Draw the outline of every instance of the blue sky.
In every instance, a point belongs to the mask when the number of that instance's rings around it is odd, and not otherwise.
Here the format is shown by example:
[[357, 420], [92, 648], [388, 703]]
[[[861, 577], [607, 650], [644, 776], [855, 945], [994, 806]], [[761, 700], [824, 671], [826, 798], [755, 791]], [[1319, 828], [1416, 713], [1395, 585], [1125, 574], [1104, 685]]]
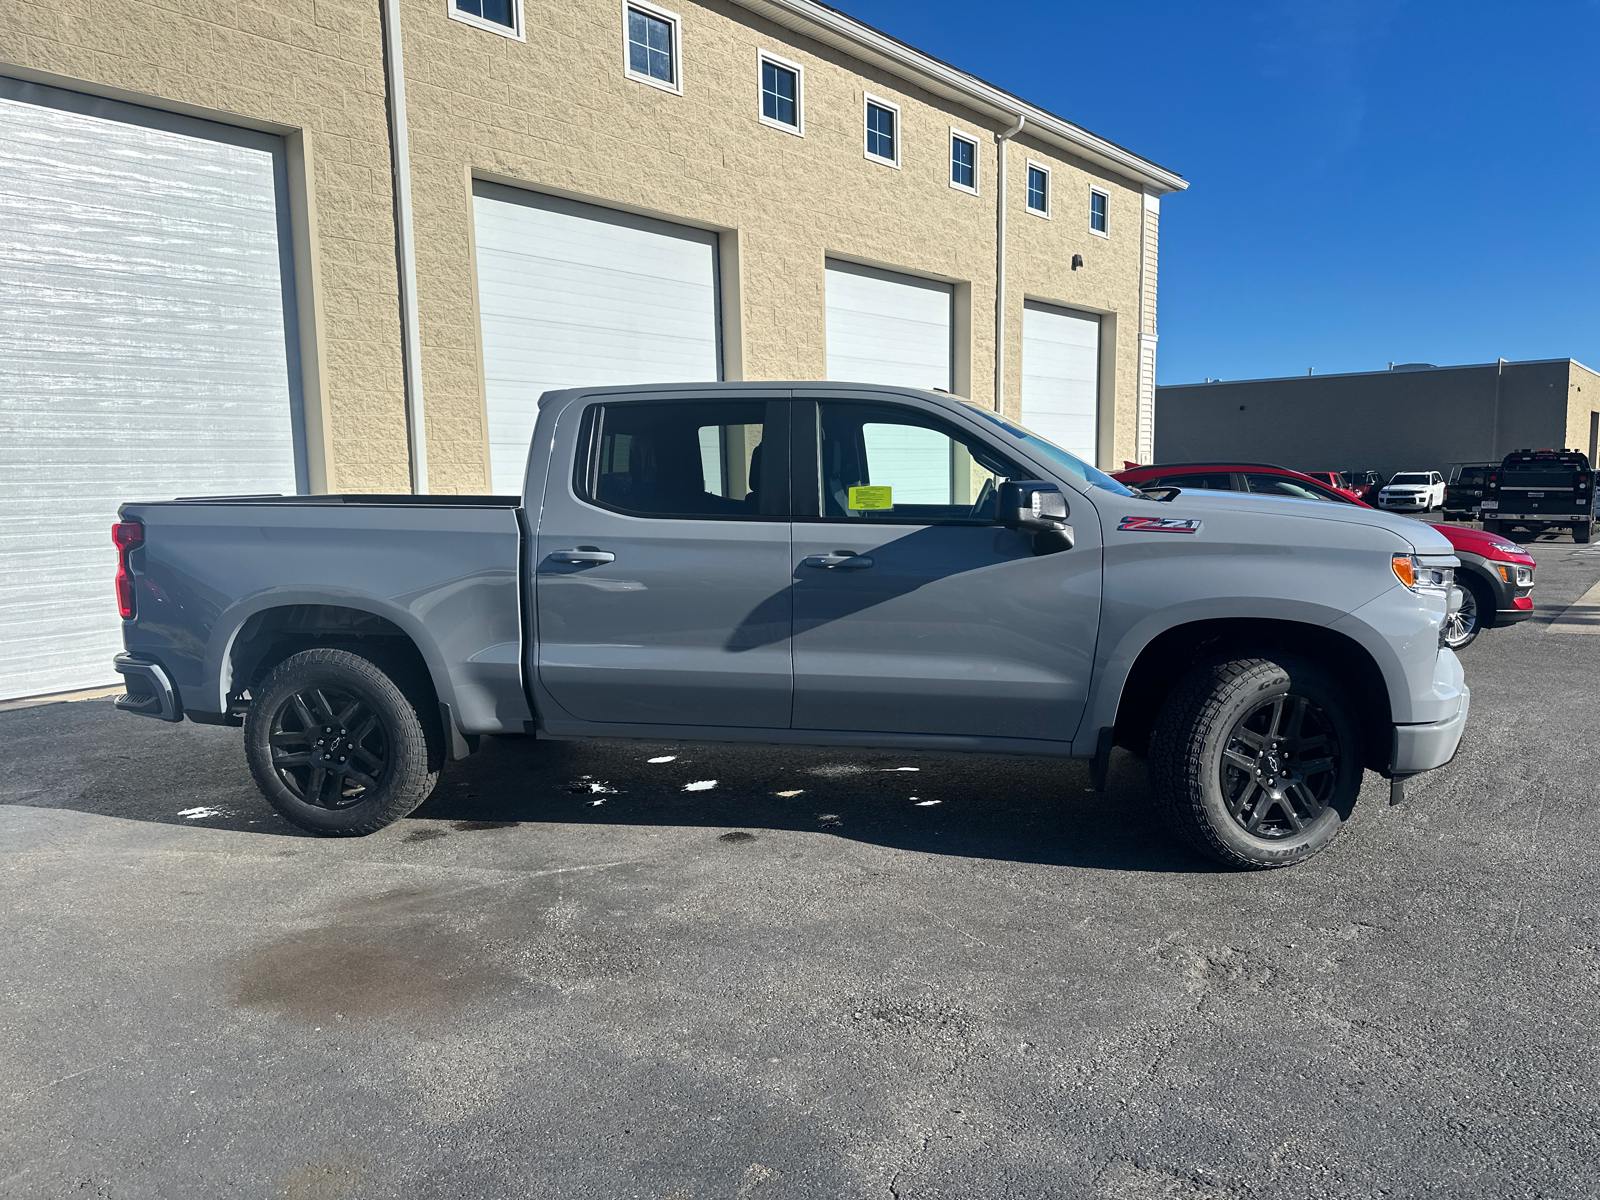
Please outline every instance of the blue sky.
[[1261, 0], [1255, 3], [1151, 0], [1136, 5], [1055, 0], [833, 0], [850, 14], [1162, 164], [1190, 179], [1190, 191], [1163, 199], [1159, 379], [1163, 383], [1377, 369], [1391, 361], [1441, 364], [1571, 356], [1600, 369], [1600, 254], [1595, 220], [1600, 190], [1600, 1], [1405, 3], [1394, 0]]

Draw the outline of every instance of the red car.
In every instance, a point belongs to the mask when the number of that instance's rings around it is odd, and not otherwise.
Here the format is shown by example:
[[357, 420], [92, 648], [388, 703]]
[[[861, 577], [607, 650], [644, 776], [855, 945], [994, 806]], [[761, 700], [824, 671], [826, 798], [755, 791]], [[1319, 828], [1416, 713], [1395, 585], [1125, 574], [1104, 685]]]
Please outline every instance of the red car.
[[[1445, 644], [1455, 651], [1469, 646], [1483, 628], [1520, 622], [1532, 615], [1535, 561], [1524, 549], [1500, 535], [1455, 525], [1439, 524], [1432, 526], [1447, 537], [1463, 565], [1456, 575], [1464, 594], [1462, 608], [1448, 620], [1444, 632]], [[1152, 465], [1125, 469], [1112, 477], [1139, 489], [1166, 486], [1284, 496], [1373, 507], [1309, 475], [1269, 464], [1225, 462]]]

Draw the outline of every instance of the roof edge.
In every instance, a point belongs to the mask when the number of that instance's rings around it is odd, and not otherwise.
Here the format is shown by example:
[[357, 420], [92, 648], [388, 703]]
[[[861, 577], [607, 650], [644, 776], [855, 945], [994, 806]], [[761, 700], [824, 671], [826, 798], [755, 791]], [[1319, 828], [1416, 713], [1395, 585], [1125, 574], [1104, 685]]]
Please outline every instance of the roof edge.
[[1028, 118], [1025, 131], [1135, 180], [1157, 195], [1188, 189], [1189, 183], [1180, 175], [876, 29], [816, 0], [733, 0], [737, 4], [799, 32], [875, 63], [949, 98], [963, 100], [1010, 124], [1020, 115]]
[[1498, 360], [1480, 363], [1443, 365], [1404, 371], [1385, 369], [1349, 372], [1329, 372], [1321, 376], [1309, 375], [1276, 376], [1157, 385], [1158, 390], [1231, 386], [1240, 384], [1344, 378], [1372, 375], [1381, 376], [1398, 376], [1426, 374], [1435, 371], [1478, 370], [1495, 367], [1503, 362], [1505, 366], [1541, 365], [1557, 363], [1568, 363], [1576, 365], [1594, 374], [1599, 374], [1575, 359], [1567, 357], [1531, 360]]

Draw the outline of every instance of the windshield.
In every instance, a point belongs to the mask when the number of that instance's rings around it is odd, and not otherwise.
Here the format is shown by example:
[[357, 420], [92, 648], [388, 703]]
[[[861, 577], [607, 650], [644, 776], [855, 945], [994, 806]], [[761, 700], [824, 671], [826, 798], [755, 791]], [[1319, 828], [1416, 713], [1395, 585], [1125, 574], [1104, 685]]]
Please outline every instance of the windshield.
[[1088, 483], [1119, 495], [1130, 497], [1135, 494], [1127, 486], [1024, 427], [971, 401], [961, 400], [963, 404], [1024, 442], [1032, 451]]
[[1427, 485], [1430, 481], [1428, 475], [1417, 473], [1415, 474], [1398, 474], [1391, 481], [1391, 485]]

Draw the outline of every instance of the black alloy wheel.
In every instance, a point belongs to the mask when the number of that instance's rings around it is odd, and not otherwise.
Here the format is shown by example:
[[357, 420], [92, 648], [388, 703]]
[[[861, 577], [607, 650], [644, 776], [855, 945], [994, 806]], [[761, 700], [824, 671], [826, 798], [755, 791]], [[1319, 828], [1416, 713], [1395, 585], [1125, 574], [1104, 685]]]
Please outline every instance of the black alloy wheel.
[[290, 793], [305, 803], [325, 809], [340, 809], [359, 803], [378, 789], [388, 767], [389, 735], [380, 716], [364, 699], [350, 692], [314, 686], [290, 693], [274, 711], [269, 737], [273, 769]]
[[1263, 699], [1235, 720], [1224, 748], [1220, 766], [1223, 801], [1236, 824], [1246, 833], [1266, 839], [1286, 838], [1304, 831], [1321, 817], [1332, 801], [1338, 784], [1340, 751], [1336, 730], [1330, 717], [1310, 698], [1290, 692]]

